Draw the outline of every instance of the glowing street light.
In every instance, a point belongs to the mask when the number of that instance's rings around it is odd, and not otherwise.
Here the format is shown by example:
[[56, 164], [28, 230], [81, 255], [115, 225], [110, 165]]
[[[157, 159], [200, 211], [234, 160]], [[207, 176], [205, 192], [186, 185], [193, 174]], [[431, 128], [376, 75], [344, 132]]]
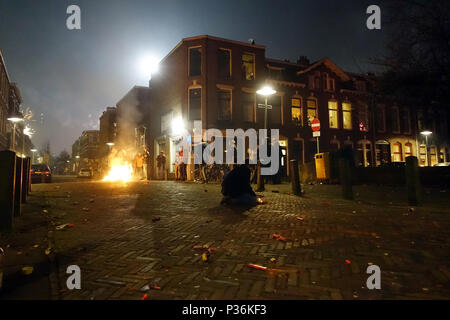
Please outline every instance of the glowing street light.
[[113, 142], [108, 142], [105, 144], [111, 147], [115, 145]]
[[16, 124], [19, 122], [24, 121], [23, 117], [20, 113], [16, 113], [11, 115], [6, 119], [13, 123], [13, 128], [12, 141], [12, 145], [14, 149], [15, 152], [15, 142], [16, 128]]
[[32, 160], [31, 164], [35, 163], [34, 162], [34, 158], [35, 154], [38, 150], [34, 148], [29, 150], [32, 152]]
[[423, 130], [425, 131], [421, 131], [420, 134], [425, 136], [426, 144], [426, 163], [428, 167], [430, 165], [429, 161], [428, 148], [428, 136], [432, 134], [432, 132], [428, 130]]
[[171, 123], [172, 134], [176, 136], [180, 135], [184, 132], [185, 128], [183, 120], [181, 117], [176, 117], [175, 119], [174, 117]]
[[154, 57], [149, 56], [145, 56], [140, 59], [138, 67], [143, 75], [143, 76], [150, 77], [154, 74], [158, 73], [159, 69], [159, 60]]
[[[258, 104], [258, 108], [263, 108], [264, 110], [264, 129], [267, 129], [267, 117], [268, 109], [272, 109], [272, 105], [268, 105], [268, 97], [276, 93], [276, 91], [269, 86], [266, 85], [266, 86], [256, 91], [256, 93], [265, 97], [265, 103], [263, 104]], [[257, 192], [261, 192], [265, 190], [264, 184], [264, 180], [261, 176], [261, 166], [259, 161], [258, 160], [257, 183]]]

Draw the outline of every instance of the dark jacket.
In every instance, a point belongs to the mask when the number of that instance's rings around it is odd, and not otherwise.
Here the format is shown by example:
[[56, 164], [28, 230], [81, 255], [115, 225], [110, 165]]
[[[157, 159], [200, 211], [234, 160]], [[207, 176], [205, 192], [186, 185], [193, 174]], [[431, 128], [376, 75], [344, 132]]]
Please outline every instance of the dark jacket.
[[257, 196], [252, 189], [250, 183], [250, 178], [251, 174], [250, 170], [246, 165], [242, 165], [237, 166], [225, 176], [222, 185], [222, 195], [227, 196], [234, 198], [238, 197], [244, 194], [249, 194], [253, 196]]

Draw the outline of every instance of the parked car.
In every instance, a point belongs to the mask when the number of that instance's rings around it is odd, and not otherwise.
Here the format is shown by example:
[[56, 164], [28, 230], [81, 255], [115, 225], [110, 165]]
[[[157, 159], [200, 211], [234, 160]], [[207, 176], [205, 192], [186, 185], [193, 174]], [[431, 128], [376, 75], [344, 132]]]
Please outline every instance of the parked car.
[[80, 170], [78, 174], [78, 177], [83, 178], [92, 178], [92, 171], [88, 168], [84, 168], [80, 169]]
[[52, 174], [50, 169], [48, 165], [44, 164], [33, 164], [31, 167], [31, 182], [34, 183], [40, 183], [44, 182], [47, 183], [51, 183], [52, 179]]

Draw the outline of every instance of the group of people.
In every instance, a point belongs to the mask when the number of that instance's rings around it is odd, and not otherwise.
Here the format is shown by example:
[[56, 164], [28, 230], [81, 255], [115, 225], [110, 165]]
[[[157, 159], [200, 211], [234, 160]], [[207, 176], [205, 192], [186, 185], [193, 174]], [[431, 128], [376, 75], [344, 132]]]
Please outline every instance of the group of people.
[[184, 161], [183, 154], [183, 150], [181, 147], [180, 150], [177, 152], [176, 153], [175, 164], [174, 162], [175, 168], [175, 179], [181, 181], [186, 181], [187, 179], [187, 174], [186, 169], [187, 167]]

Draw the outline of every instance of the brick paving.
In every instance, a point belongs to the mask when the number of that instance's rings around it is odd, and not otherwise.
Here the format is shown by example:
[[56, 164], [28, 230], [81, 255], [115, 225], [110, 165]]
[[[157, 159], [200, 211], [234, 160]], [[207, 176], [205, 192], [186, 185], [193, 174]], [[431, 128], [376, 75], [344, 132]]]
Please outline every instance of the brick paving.
[[[306, 186], [306, 197], [296, 197], [288, 194], [289, 185], [269, 186], [267, 192], [261, 193], [266, 203], [248, 210], [220, 206], [220, 185], [152, 181], [147, 184], [139, 182], [120, 185], [98, 182], [74, 182], [33, 186], [33, 196], [48, 202], [48, 215], [54, 227], [64, 223], [73, 223], [73, 228], [51, 233], [58, 270], [57, 284], [53, 283], [53, 297], [59, 299], [140, 299], [147, 292], [149, 299], [444, 299], [450, 298], [450, 208], [447, 194], [434, 189], [430, 194], [440, 200], [411, 211], [401, 199], [401, 190], [360, 186], [355, 188], [356, 201], [340, 200], [338, 186]], [[67, 265], [78, 264], [82, 274], [82, 290], [70, 290], [65, 289]], [[366, 269], [371, 263], [381, 267], [381, 290], [369, 290], [365, 287], [367, 276]], [[215, 248], [208, 262], [202, 261], [202, 250], [193, 249], [200, 244]], [[249, 262], [268, 267], [266, 271], [248, 268]], [[161, 289], [141, 290], [144, 286], [156, 283]], [[273, 238], [274, 233], [284, 237], [284, 242]]]

